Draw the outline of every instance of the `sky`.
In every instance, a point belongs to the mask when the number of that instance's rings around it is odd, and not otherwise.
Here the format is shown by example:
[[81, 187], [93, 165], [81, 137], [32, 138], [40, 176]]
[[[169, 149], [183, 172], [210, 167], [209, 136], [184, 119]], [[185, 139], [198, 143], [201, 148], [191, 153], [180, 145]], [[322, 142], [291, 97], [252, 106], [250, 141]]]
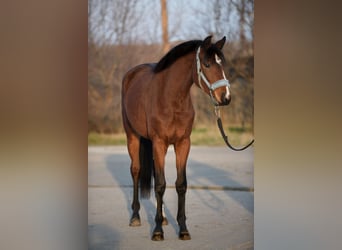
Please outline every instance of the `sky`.
[[[169, 26], [172, 30], [175, 24], [174, 20], [178, 20], [177, 19], [179, 15], [182, 20], [180, 27], [179, 25], [180, 30], [178, 34], [171, 38], [178, 40], [182, 38], [189, 39], [186, 36], [196, 36], [200, 34], [204, 39], [208, 34], [204, 30], [206, 25], [209, 25], [210, 21], [211, 21], [208, 14], [208, 8], [213, 0], [204, 0], [200, 1], [196, 0], [189, 0], [185, 1], [179, 0], [168, 0], [169, 22]], [[237, 30], [237, 18], [230, 18], [230, 22], [226, 24], [233, 33]], [[191, 37], [189, 38], [195, 38]]]
[[[213, 21], [209, 17], [209, 7], [213, 0], [168, 0], [167, 3], [168, 10], [169, 34], [170, 42], [175, 41], [181, 40], [196, 39], [201, 39], [205, 38], [209, 34], [205, 31], [207, 26]], [[152, 3], [154, 13], [158, 20], [151, 19], [150, 21], [156, 24], [157, 22], [159, 28], [156, 33], [158, 38], [161, 38], [160, 9], [160, 0], [140, 0], [141, 3], [145, 2]], [[229, 37], [228, 31], [233, 33], [237, 31], [238, 24], [237, 19], [237, 15], [232, 14], [229, 20], [225, 26], [226, 30], [225, 35]], [[212, 22], [211, 26], [215, 25]], [[224, 0], [220, 0], [223, 2]]]
[[[168, 0], [167, 3], [168, 10], [169, 34], [169, 38], [170, 42], [174, 42], [182, 40], [199, 39], [203, 39], [208, 35], [210, 29], [212, 31], [220, 27], [220, 36], [225, 35], [228, 40], [233, 40], [237, 33], [238, 27], [238, 20], [235, 9], [231, 10], [231, 15], [227, 15], [226, 9], [221, 9], [221, 17], [224, 21], [219, 25], [215, 25], [212, 15], [214, 14], [210, 7], [214, 0]], [[136, 9], [135, 16], [140, 16], [139, 22], [130, 28], [129, 32], [134, 34], [134, 39], [147, 43], [161, 42], [161, 37], [160, 4], [160, 0], [138, 0]], [[114, 3], [121, 0], [113, 0], [113, 3], [109, 6], [114, 9], [119, 6]], [[223, 3], [228, 1], [224, 0], [218, 0]], [[102, 33], [101, 28], [96, 31]], [[112, 18], [105, 19], [110, 22]], [[219, 39], [222, 37], [213, 37]], [[247, 37], [251, 37], [247, 33]]]

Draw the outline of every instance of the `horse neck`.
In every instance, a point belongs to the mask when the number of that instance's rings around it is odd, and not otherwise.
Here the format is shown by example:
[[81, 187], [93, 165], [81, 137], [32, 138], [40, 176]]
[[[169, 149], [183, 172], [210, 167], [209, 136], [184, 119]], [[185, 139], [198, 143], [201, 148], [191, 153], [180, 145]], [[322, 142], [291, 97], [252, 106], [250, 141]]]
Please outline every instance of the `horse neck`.
[[170, 95], [170, 92], [176, 94], [177, 98], [181, 97], [183, 94], [183, 97], [190, 96], [190, 89], [194, 81], [193, 78], [193, 71], [195, 59], [195, 52], [179, 58], [173, 65], [171, 65], [165, 74], [165, 80], [169, 83], [166, 89]]

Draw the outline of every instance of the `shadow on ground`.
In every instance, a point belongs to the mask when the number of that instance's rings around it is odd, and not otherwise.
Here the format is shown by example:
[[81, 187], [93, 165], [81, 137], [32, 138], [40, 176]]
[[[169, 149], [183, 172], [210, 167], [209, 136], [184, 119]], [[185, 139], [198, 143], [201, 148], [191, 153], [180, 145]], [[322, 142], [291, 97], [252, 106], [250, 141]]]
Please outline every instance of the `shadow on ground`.
[[120, 233], [118, 232], [114, 229], [106, 225], [100, 224], [90, 224], [92, 225], [88, 225], [88, 249], [91, 250], [96, 250], [100, 249], [102, 250], [109, 249], [108, 245], [120, 247], [120, 241], [117, 239], [120, 239]]
[[[222, 208], [219, 206], [224, 204], [223, 200], [211, 189], [211, 185], [216, 188], [222, 185], [222, 178], [224, 178], [225, 183], [229, 183], [229, 187], [242, 187], [241, 183], [238, 182], [231, 178], [231, 174], [229, 170], [223, 170], [211, 165], [202, 163], [190, 158], [188, 159], [187, 173], [188, 185], [195, 187], [192, 191], [201, 201], [205, 205], [212, 210], [217, 212]], [[126, 200], [127, 209], [131, 215], [131, 204], [133, 197], [133, 192], [132, 181], [130, 173], [130, 159], [128, 154], [116, 153], [109, 155], [106, 159], [106, 167], [125, 196]], [[156, 207], [154, 203], [154, 199], [140, 199], [140, 203], [145, 209], [149, 225], [151, 235], [155, 224], [154, 220]], [[223, 192], [228, 196], [237, 202], [253, 215], [254, 211], [254, 206], [247, 202], [246, 199], [241, 199], [237, 192]], [[169, 224], [172, 225], [176, 233], [178, 233], [178, 224], [174, 215], [173, 216], [165, 203], [165, 214], [169, 221]], [[210, 200], [206, 199], [202, 196], [200, 191], [204, 189], [207, 190], [211, 198]], [[176, 167], [167, 162], [165, 168], [173, 168], [175, 172]], [[246, 192], [247, 195], [253, 200], [253, 192]], [[167, 183], [168, 188], [174, 186], [175, 179], [172, 183]], [[151, 196], [154, 196], [154, 191], [151, 189]], [[129, 223], [129, 218], [127, 218], [127, 223]]]
[[[131, 206], [133, 198], [133, 182], [131, 178], [130, 169], [130, 159], [128, 155], [118, 154], [111, 154], [106, 160], [107, 168], [116, 182], [117, 182], [122, 192], [125, 196], [126, 200], [126, 206], [130, 215], [132, 212]], [[152, 196], [154, 196], [154, 192], [152, 188], [151, 193], [151, 199], [140, 199], [140, 204], [144, 209], [146, 211], [146, 215], [139, 214], [141, 217], [145, 215], [150, 226], [150, 234], [151, 236], [155, 225], [155, 221], [156, 205], [154, 200]], [[178, 233], [178, 224], [171, 212], [168, 208], [167, 204], [164, 204], [164, 209], [165, 215], [168, 220], [169, 225], [173, 227], [176, 233]], [[127, 218], [127, 225], [129, 222], [130, 218]], [[120, 168], [125, 168], [125, 171], [124, 171]]]

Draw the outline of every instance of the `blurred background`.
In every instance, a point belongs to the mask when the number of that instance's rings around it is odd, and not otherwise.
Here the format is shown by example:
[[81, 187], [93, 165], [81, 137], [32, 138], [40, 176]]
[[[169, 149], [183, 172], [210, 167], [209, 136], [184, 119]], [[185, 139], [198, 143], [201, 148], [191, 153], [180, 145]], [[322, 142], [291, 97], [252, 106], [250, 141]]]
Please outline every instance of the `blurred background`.
[[[227, 40], [223, 50], [227, 61], [225, 72], [231, 83], [232, 101], [230, 105], [222, 109], [223, 122], [233, 143], [242, 143], [244, 139], [249, 142], [253, 130], [254, 60], [254, 0], [208, 0], [202, 1], [192, 0], [186, 1], [172, 0], [88, 0], [88, 144], [124, 144], [125, 140], [121, 117], [121, 82], [124, 75], [131, 68], [139, 64], [149, 62], [157, 62], [170, 48], [184, 41], [195, 39], [202, 40], [209, 35], [213, 35], [213, 42], [226, 36]], [[224, 144], [216, 127], [216, 120], [210, 100], [200, 89], [193, 87], [191, 93], [196, 113], [192, 140], [193, 144]]]
[[[4, 226], [0, 229], [0, 249], [68, 250], [87, 249], [87, 187], [88, 181], [87, 156], [88, 150], [86, 137], [88, 133], [89, 113], [88, 103], [89, 67], [93, 61], [89, 52], [89, 66], [87, 56], [89, 49], [88, 27], [89, 7], [87, 1], [75, 0], [48, 1], [44, 0], [24, 1], [2, 1], [0, 12], [1, 39], [0, 53], [1, 74], [0, 109], [1, 122], [0, 163], [0, 193], [1, 207], [0, 220]], [[342, 40], [340, 11], [342, 2], [310, 1], [260, 1], [255, 6], [255, 46], [253, 50], [257, 58], [255, 70], [255, 101], [254, 129], [256, 138], [255, 151], [255, 249], [268, 250], [299, 249], [304, 250], [341, 249], [342, 224], [339, 215], [342, 210], [341, 191], [342, 161], [341, 138], [342, 119], [341, 48]], [[174, 29], [179, 33], [187, 22], [189, 39], [203, 39], [207, 34], [202, 29], [210, 23], [201, 20], [201, 11], [195, 11], [190, 14], [180, 14], [189, 10], [190, 0], [183, 2], [181, 9], [173, 8], [173, 14], [183, 18], [180, 25]], [[231, 32], [225, 34], [231, 42], [239, 27], [235, 24], [236, 30], [230, 29], [230, 25], [239, 20], [235, 14], [222, 27]], [[179, 34], [175, 37], [171, 36], [171, 13], [170, 4], [178, 1], [168, 1], [169, 41], [186, 39]], [[191, 6], [206, 9], [209, 22], [209, 5], [214, 1], [196, 1]], [[161, 27], [155, 24], [159, 33], [150, 31], [162, 42]], [[138, 21], [151, 20], [156, 16], [150, 15]], [[158, 11], [160, 1], [155, 1], [154, 10]], [[229, 118], [224, 111], [224, 123]], [[200, 33], [190, 37], [190, 32]], [[146, 1], [145, 6], [154, 1]], [[139, 29], [140, 34], [147, 32]], [[212, 113], [210, 106], [207, 113]]]

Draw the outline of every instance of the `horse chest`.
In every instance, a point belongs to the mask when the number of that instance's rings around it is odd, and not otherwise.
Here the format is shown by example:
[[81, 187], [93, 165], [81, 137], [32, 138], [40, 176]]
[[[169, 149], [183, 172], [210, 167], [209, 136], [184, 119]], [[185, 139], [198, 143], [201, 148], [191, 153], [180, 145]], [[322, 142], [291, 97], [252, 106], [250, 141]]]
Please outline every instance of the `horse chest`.
[[186, 137], [190, 136], [192, 128], [194, 117], [194, 111], [187, 111], [185, 112], [174, 112], [168, 113], [162, 116], [158, 116], [151, 120], [150, 127], [150, 131], [155, 135], [166, 135], [168, 141], [173, 142]]

